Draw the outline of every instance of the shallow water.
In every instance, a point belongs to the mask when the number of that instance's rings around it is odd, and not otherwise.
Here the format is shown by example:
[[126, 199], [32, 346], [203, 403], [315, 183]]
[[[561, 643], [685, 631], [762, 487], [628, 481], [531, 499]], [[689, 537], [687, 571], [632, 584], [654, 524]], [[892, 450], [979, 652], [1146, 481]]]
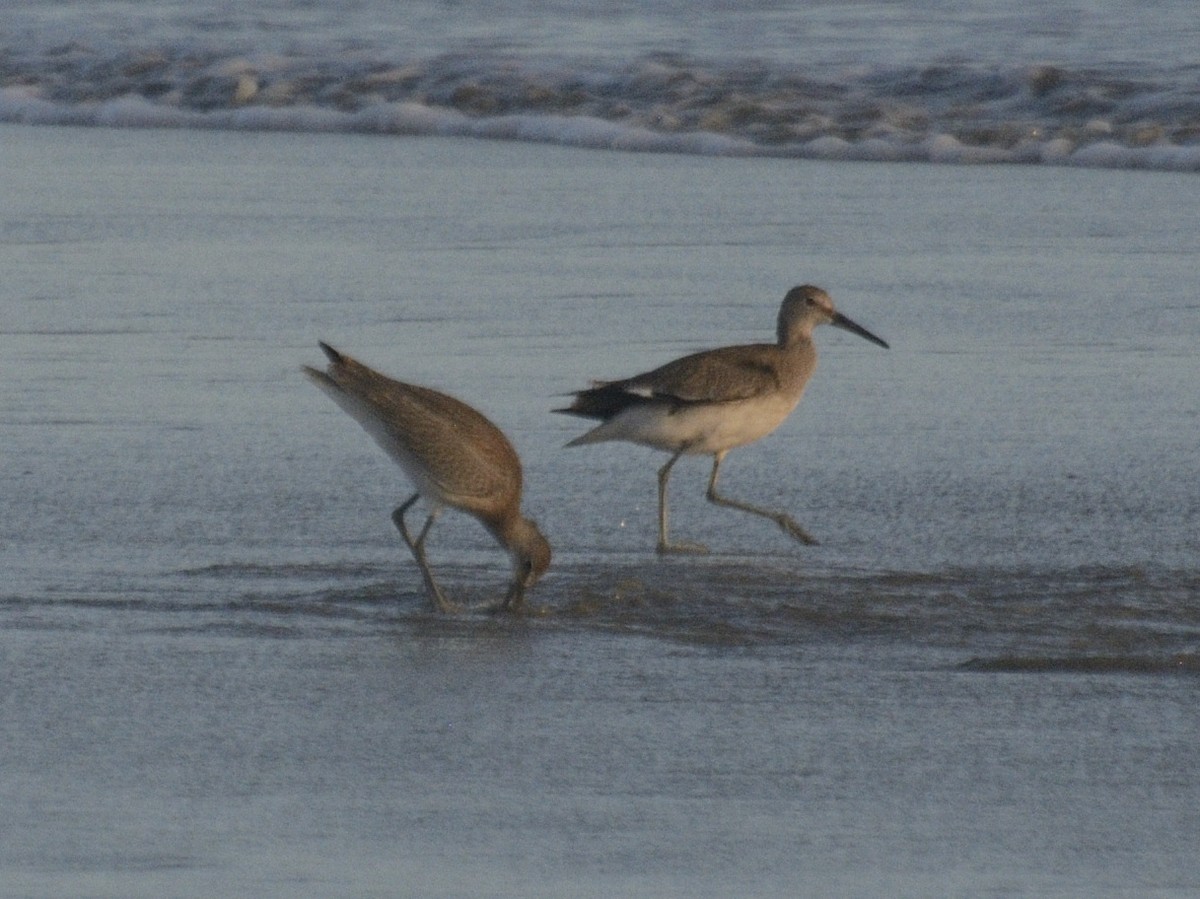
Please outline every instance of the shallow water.
[[[1188, 895], [1200, 887], [1195, 802], [1200, 493], [1197, 486], [1193, 213], [1186, 175], [1005, 168], [948, 168], [617, 154], [432, 139], [3, 127], [7, 171], [0, 237], [0, 426], [3, 434], [0, 617], [3, 674], [0, 866], [7, 895], [715, 895], [890, 894]], [[408, 488], [368, 437], [298, 374], [322, 338], [390, 374], [443, 387], [481, 408], [510, 433], [526, 464], [527, 506], [555, 544], [556, 562], [522, 620], [434, 617], [387, 516]], [[823, 543], [796, 547], [768, 524], [704, 504], [705, 462], [681, 461], [672, 480], [674, 533], [711, 544], [711, 557], [660, 560], [653, 554], [655, 452], [621, 445], [562, 450], [581, 425], [547, 411], [591, 378], [630, 374], [705, 345], [770, 338], [782, 293], [803, 280], [825, 285], [843, 310], [893, 344], [889, 352], [829, 328], [817, 333], [823, 361], [798, 412], [772, 437], [729, 456], [722, 481], [729, 494], [790, 509]], [[457, 595], [482, 601], [502, 588], [506, 561], [476, 524], [447, 514], [432, 538], [434, 565]]]

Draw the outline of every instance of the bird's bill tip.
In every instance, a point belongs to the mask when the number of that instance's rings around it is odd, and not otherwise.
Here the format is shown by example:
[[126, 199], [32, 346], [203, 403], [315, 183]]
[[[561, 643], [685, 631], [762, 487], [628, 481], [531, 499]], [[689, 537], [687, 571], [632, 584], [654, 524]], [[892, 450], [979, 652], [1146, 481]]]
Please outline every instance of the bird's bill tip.
[[888, 343], [857, 323], [840, 313], [835, 313], [831, 323], [835, 326], [864, 338], [873, 343], [885, 349], [891, 349]]
[[500, 603], [496, 608], [497, 611], [506, 612], [512, 612], [520, 609], [524, 606], [526, 589], [525, 585], [520, 579], [516, 579], [510, 586], [504, 597]]

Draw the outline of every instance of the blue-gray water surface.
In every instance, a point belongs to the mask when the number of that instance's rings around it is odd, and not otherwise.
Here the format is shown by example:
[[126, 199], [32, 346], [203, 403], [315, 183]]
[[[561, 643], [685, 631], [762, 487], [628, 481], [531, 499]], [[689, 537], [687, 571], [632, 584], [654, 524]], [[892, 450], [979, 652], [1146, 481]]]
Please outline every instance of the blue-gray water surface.
[[[401, 895], [1191, 895], [1200, 889], [1195, 794], [1200, 577], [1194, 212], [1188, 175], [1010, 167], [925, 167], [604, 153], [486, 142], [331, 135], [4, 127], [0, 221], [0, 569], [0, 737], [0, 896]], [[480, 407], [509, 433], [526, 463], [526, 505], [555, 545], [556, 563], [519, 620], [434, 616], [387, 516], [408, 485], [367, 437], [298, 373], [320, 359], [320, 338], [395, 376], [441, 387]], [[789, 509], [823, 543], [801, 548], [768, 524], [703, 502], [706, 462], [681, 461], [672, 480], [674, 532], [712, 545], [710, 557], [659, 560], [653, 553], [656, 453], [622, 444], [564, 450], [580, 423], [548, 412], [587, 380], [631, 374], [706, 345], [771, 339], [779, 299], [801, 281], [826, 286], [844, 311], [892, 343], [888, 352], [832, 328], [818, 331], [821, 365], [800, 408], [775, 435], [730, 455], [721, 482], [732, 495]], [[446, 514], [432, 536], [433, 564], [456, 595], [486, 600], [503, 587], [507, 561], [477, 524]]]

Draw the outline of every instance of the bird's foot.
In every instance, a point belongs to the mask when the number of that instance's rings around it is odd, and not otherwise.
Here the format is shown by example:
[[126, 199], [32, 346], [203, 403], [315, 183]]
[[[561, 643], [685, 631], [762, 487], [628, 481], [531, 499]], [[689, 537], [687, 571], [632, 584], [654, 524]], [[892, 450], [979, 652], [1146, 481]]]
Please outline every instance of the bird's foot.
[[699, 555], [708, 554], [710, 551], [706, 545], [692, 542], [668, 542], [660, 540], [655, 550], [661, 555], [676, 554], [682, 555], [686, 554]]
[[774, 520], [785, 533], [802, 543], [809, 545], [819, 545], [819, 541], [813, 537], [797, 522], [789, 516], [782, 514]]
[[458, 603], [451, 601], [435, 583], [427, 583], [426, 587], [432, 610], [444, 614], [458, 614], [464, 611], [464, 607]]
[[526, 608], [525, 603], [525, 588], [519, 580], [515, 580], [508, 589], [504, 597], [497, 602], [485, 604], [479, 607], [479, 610], [491, 615], [504, 614], [514, 614], [524, 612]]
[[524, 601], [514, 601], [507, 597], [498, 601], [482, 603], [472, 607], [471, 611], [479, 612], [488, 615], [499, 615], [522, 614], [526, 609]]

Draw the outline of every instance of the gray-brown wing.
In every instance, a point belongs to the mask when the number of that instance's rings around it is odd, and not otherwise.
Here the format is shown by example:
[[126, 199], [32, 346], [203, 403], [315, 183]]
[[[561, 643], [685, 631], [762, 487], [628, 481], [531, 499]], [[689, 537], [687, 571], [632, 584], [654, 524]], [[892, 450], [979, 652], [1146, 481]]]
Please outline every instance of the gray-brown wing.
[[780, 352], [777, 346], [766, 344], [724, 347], [696, 353], [673, 361], [651, 371], [611, 384], [631, 393], [670, 398], [685, 402], [729, 402], [745, 399], [778, 389], [780, 382]]
[[499, 498], [521, 490], [521, 468], [516, 452], [504, 434], [482, 414], [459, 400], [432, 389], [391, 379], [344, 355], [324, 373], [307, 368], [308, 373], [391, 454], [405, 465], [405, 456], [415, 461], [446, 498], [470, 503], [472, 499]]

